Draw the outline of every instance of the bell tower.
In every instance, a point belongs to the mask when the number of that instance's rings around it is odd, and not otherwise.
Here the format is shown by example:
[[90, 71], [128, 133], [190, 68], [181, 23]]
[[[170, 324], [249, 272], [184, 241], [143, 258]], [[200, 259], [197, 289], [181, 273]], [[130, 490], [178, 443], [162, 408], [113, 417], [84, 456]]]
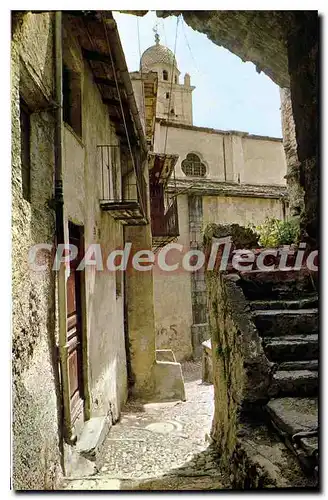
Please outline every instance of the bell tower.
[[160, 39], [156, 27], [154, 28], [155, 38], [155, 44], [147, 49], [142, 55], [140, 62], [140, 69], [143, 73], [151, 71], [157, 72], [158, 76], [158, 92], [156, 114], [156, 118], [161, 118], [170, 121], [183, 124], [192, 125], [192, 92], [195, 87], [191, 86], [190, 75], [186, 74], [184, 77], [184, 83], [179, 83], [180, 73], [178, 68], [176, 59], [172, 51], [167, 47], [160, 44]]

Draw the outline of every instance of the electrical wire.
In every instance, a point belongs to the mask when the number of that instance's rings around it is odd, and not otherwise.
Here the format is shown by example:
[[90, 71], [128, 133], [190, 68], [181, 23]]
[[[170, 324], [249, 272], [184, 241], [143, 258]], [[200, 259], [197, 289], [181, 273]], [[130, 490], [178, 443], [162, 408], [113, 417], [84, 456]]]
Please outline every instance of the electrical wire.
[[[171, 80], [169, 98], [168, 114], [167, 119], [166, 130], [164, 148], [164, 156], [166, 153], [168, 132], [169, 124], [168, 126], [169, 119], [169, 115], [171, 106], [171, 102], [173, 83], [174, 69], [174, 65], [176, 53], [176, 49], [178, 33], [178, 28], [179, 24], [180, 16], [177, 17], [176, 30], [175, 36], [174, 51], [174, 55], [172, 61]], [[173, 172], [173, 176], [175, 187], [176, 189], [176, 181], [175, 168], [174, 166]], [[169, 196], [167, 191], [167, 199], [169, 205]]]
[[145, 103], [144, 86], [142, 69], [141, 60], [141, 49], [140, 40], [139, 21], [139, 16], [137, 16], [137, 25], [138, 43], [139, 53], [140, 69], [141, 83], [142, 97], [142, 101], [143, 105], [142, 108], [143, 118], [145, 126], [146, 126], [145, 121], [146, 121], [145, 112]]
[[200, 72], [197, 65], [190, 46], [186, 33], [184, 25], [185, 23], [183, 19], [182, 22], [182, 28], [183, 32], [186, 42], [187, 45], [191, 55], [195, 68], [196, 69], [199, 74]]
[[[171, 79], [170, 88], [169, 101], [167, 121], [169, 121], [169, 117], [171, 102], [173, 83], [173, 74], [174, 66], [176, 51], [177, 38], [178, 32], [178, 28], [180, 17], [180, 16], [177, 17], [176, 30], [175, 37], [174, 52], [174, 56], [172, 60], [172, 64]], [[164, 147], [164, 155], [166, 152], [167, 141], [168, 129], [168, 125], [167, 123], [166, 130], [165, 140]]]
[[[137, 180], [138, 177], [135, 163], [129, 136], [125, 116], [122, 101], [117, 78], [116, 71], [113, 59], [107, 32], [106, 26], [103, 15], [101, 12], [101, 17], [105, 33], [107, 46], [111, 61], [115, 83], [119, 99], [119, 102], [121, 110], [124, 126], [131, 158], [132, 163], [135, 175]], [[142, 204], [143, 205], [143, 201], [142, 194], [140, 190], [139, 182], [136, 182], [137, 190], [138, 190], [139, 198]], [[145, 207], [143, 207], [144, 212], [145, 214]]]

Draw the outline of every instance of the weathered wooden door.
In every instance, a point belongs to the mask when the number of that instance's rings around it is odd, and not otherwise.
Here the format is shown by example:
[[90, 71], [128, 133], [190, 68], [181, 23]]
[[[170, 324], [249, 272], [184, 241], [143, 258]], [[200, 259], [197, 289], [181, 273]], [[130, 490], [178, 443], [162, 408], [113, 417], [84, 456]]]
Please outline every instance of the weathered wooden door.
[[83, 276], [83, 271], [78, 271], [77, 268], [83, 256], [83, 227], [75, 225], [69, 222], [69, 243], [75, 245], [78, 249], [78, 254], [76, 258], [70, 262], [70, 274], [67, 283], [67, 334], [69, 384], [71, 411], [71, 419], [73, 423], [83, 408], [83, 401], [84, 397], [83, 390], [83, 371], [82, 356], [83, 352], [82, 345], [82, 297], [81, 288]]

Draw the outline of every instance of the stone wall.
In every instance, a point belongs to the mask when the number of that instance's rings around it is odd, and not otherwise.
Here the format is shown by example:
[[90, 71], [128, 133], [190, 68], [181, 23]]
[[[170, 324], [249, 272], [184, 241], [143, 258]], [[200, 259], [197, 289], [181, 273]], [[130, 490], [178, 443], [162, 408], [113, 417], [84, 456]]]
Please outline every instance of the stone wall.
[[289, 208], [289, 212], [292, 217], [299, 216], [304, 208], [304, 191], [301, 187], [300, 182], [300, 163], [298, 159], [295, 129], [290, 92], [290, 89], [284, 88], [286, 89], [280, 89], [281, 107], [283, 138], [283, 143], [286, 157], [287, 169], [286, 177], [287, 181]]
[[[240, 412], [249, 410], [250, 403], [253, 408], [262, 404], [268, 399], [267, 393], [271, 378], [270, 364], [264, 353], [258, 332], [251, 318], [251, 313], [240, 284], [240, 278], [237, 274], [218, 271], [206, 271], [206, 279], [209, 314], [209, 324], [211, 340], [215, 407], [211, 434], [221, 456], [222, 466], [226, 467], [231, 459], [236, 447]], [[252, 233], [246, 235], [240, 225], [228, 226], [211, 224], [205, 232], [204, 241], [205, 248], [209, 253], [214, 239], [230, 235], [237, 248], [253, 248]]]
[[206, 278], [209, 307], [209, 320], [212, 348], [212, 355], [215, 401], [215, 407], [212, 430], [212, 437], [217, 445], [222, 461], [222, 465], [226, 466], [230, 459], [237, 443], [238, 418], [241, 407], [247, 407], [248, 403], [259, 403], [265, 400], [270, 379], [269, 364], [263, 352], [257, 331], [250, 317], [242, 291], [238, 286], [239, 277], [235, 275], [225, 275], [208, 272]]
[[[12, 285], [13, 295], [12, 318], [13, 380], [13, 485], [15, 489], [41, 490], [54, 488], [62, 473], [67, 447], [63, 451], [62, 400], [57, 352], [58, 336], [56, 275], [51, 269], [52, 261], [48, 253], [39, 252], [38, 257], [49, 265], [44, 272], [30, 270], [27, 257], [30, 247], [37, 243], [55, 244], [55, 214], [51, 204], [54, 194], [54, 58], [53, 36], [54, 15], [50, 13], [35, 14], [27, 13], [14, 19], [11, 60], [12, 139]], [[113, 144], [117, 140], [109, 120], [107, 107], [102, 102], [99, 90], [94, 84], [89, 65], [83, 62], [76, 40], [70, 38], [66, 33], [64, 40], [64, 57], [68, 52], [74, 54], [74, 61], [82, 75], [82, 137], [78, 137], [69, 126], [64, 125], [63, 142], [64, 153], [63, 170], [65, 233], [68, 240], [68, 220], [84, 226], [85, 248], [94, 243], [101, 243], [105, 263], [109, 252], [123, 245], [123, 228], [110, 215], [101, 212], [99, 204], [101, 189], [98, 144]], [[85, 365], [88, 376], [84, 381], [86, 394], [90, 394], [91, 416], [109, 414], [111, 421], [117, 420], [127, 396], [127, 380], [124, 329], [123, 276], [112, 272], [99, 272], [88, 265], [85, 274], [85, 293], [86, 303], [84, 319], [87, 341]], [[29, 202], [23, 197], [21, 163], [20, 96], [24, 99], [31, 113], [31, 198]], [[121, 287], [117, 286], [116, 279], [122, 280]]]
[[319, 212], [320, 208], [319, 171], [319, 119], [318, 112], [319, 90], [319, 43], [320, 25], [317, 11], [306, 11], [301, 15], [297, 16], [294, 24], [289, 31], [287, 39], [287, 45], [289, 66], [291, 98], [295, 127], [298, 158], [300, 162], [300, 183], [304, 191], [304, 210], [301, 216], [301, 225], [302, 235], [311, 247], [319, 247]]
[[[175, 272], [169, 273], [162, 271], [157, 267], [154, 268], [154, 293], [156, 336], [156, 347], [159, 349], [172, 349], [178, 361], [190, 358], [192, 353], [191, 335], [192, 315], [191, 292], [191, 284], [190, 273], [182, 270]], [[179, 227], [180, 235], [178, 239], [178, 243], [182, 244], [186, 250], [189, 246], [190, 240], [188, 199], [188, 195], [180, 195], [178, 199]], [[175, 252], [171, 253], [176, 257]]]
[[[13, 25], [11, 52], [12, 149], [12, 329], [13, 411], [13, 488], [18, 489], [53, 489], [61, 474], [60, 461], [60, 414], [61, 402], [57, 387], [59, 378], [55, 347], [57, 335], [55, 317], [55, 277], [50, 268], [49, 258], [47, 270], [35, 272], [29, 268], [27, 258], [30, 247], [38, 243], [54, 243], [55, 222], [53, 210], [47, 206], [53, 195], [54, 155], [53, 143], [54, 123], [52, 111], [53, 79], [53, 14], [45, 13], [37, 16], [29, 13], [20, 17]], [[20, 151], [21, 146], [20, 127], [20, 94], [31, 110], [31, 202], [23, 199]], [[48, 253], [40, 257], [42, 264]]]

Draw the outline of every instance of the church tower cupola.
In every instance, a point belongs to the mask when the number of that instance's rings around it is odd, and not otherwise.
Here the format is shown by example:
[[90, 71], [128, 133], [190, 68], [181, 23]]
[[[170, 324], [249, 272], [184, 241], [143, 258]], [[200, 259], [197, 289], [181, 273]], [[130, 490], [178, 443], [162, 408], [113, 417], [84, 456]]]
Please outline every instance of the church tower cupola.
[[156, 112], [156, 117], [176, 122], [192, 125], [192, 90], [195, 88], [190, 85], [190, 77], [187, 73], [184, 78], [184, 84], [180, 84], [179, 79], [180, 73], [175, 55], [169, 48], [161, 44], [159, 34], [155, 30], [155, 44], [144, 51], [141, 57], [140, 64], [140, 73], [156, 72], [158, 76], [158, 92]]

